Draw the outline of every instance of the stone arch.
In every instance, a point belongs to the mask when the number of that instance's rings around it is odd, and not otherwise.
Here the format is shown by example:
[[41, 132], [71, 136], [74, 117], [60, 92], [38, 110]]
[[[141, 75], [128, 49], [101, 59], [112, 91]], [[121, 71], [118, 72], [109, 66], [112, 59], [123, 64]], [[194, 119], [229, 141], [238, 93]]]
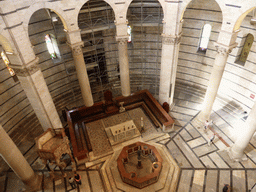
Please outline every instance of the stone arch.
[[[166, 11], [165, 6], [166, 5], [165, 0], [157, 0], [160, 4], [163, 11], [163, 18], [164, 20], [166, 13], [165, 15]], [[133, 0], [128, 0], [124, 11], [124, 18], [126, 18], [127, 20], [127, 15], [128, 9]]]
[[[85, 4], [90, 1], [92, 0], [81, 0], [83, 1], [79, 1], [76, 5], [77, 8], [76, 13], [76, 14], [74, 22], [77, 26], [78, 24], [78, 19], [79, 13], [84, 4]], [[113, 10], [116, 17], [115, 5], [113, 1], [109, 0], [102, 0], [105, 1]]]
[[0, 44], [6, 52], [9, 52], [13, 53], [14, 51], [11, 45], [11, 44], [7, 38], [0, 34]]
[[[181, 6], [180, 11], [178, 14], [179, 21], [180, 20], [182, 20], [186, 9], [189, 4], [193, 1], [195, 0], [184, 0]], [[223, 6], [225, 5], [224, 2], [223, 2], [220, 0], [215, 0], [215, 1], [218, 5], [221, 11], [223, 12]]]
[[28, 36], [28, 27], [30, 19], [35, 12], [41, 9], [49, 9], [54, 11], [60, 18], [63, 24], [65, 29], [68, 29], [68, 26], [70, 26], [70, 23], [68, 21], [67, 16], [62, 9], [56, 6], [50, 6], [46, 3], [40, 2], [41, 3], [36, 3], [30, 6], [24, 15], [23, 25], [24, 25], [25, 30], [27, 33]]
[[240, 16], [237, 20], [234, 26], [233, 31], [235, 31], [239, 29], [242, 23], [242, 22], [248, 13], [252, 11], [252, 10], [256, 8], [256, 7], [253, 7], [249, 9], [242, 14]]

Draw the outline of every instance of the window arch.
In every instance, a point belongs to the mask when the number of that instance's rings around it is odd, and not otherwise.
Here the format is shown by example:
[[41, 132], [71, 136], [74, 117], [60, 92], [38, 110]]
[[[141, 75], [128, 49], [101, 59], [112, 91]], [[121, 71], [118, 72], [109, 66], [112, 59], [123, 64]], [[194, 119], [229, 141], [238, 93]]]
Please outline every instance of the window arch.
[[127, 30], [128, 36], [129, 36], [128, 40], [129, 44], [132, 40], [132, 27], [128, 25]]
[[[6, 66], [6, 67], [8, 70], [8, 71], [16, 83], [18, 80], [18, 79], [13, 69], [9, 66], [10, 62], [9, 58], [7, 56], [5, 51], [1, 51], [1, 57], [3, 61]], [[14, 53], [10, 53], [8, 54], [12, 54]]]
[[200, 40], [198, 51], [205, 52], [206, 52], [208, 45], [211, 32], [211, 28], [212, 28], [210, 24], [205, 24], [202, 31], [201, 35]]
[[244, 66], [246, 61], [251, 49], [252, 45], [254, 41], [254, 36], [251, 33], [247, 34], [243, 47], [238, 59], [234, 62], [243, 66]]
[[45, 40], [47, 47], [49, 53], [52, 59], [57, 59], [57, 55], [59, 55], [59, 51], [58, 47], [57, 42], [54, 35], [50, 34], [46, 34], [48, 35], [45, 35]]

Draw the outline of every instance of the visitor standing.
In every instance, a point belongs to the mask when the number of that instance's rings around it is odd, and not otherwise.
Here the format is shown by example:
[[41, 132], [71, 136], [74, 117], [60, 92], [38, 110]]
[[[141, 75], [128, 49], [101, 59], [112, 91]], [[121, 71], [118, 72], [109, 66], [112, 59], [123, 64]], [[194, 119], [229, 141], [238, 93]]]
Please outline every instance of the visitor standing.
[[76, 186], [75, 182], [74, 177], [69, 177], [69, 182], [73, 190], [74, 188], [75, 190]]
[[228, 184], [224, 184], [223, 190], [221, 191], [226, 192], [230, 192], [230, 185]]
[[81, 185], [81, 176], [77, 173], [75, 173], [75, 180], [77, 184]]
[[210, 123], [207, 119], [204, 124], [204, 130], [208, 130], [207, 129], [209, 126]]
[[215, 136], [215, 132], [214, 134], [210, 139], [208, 143], [209, 147], [212, 143], [213, 145], [213, 143]]

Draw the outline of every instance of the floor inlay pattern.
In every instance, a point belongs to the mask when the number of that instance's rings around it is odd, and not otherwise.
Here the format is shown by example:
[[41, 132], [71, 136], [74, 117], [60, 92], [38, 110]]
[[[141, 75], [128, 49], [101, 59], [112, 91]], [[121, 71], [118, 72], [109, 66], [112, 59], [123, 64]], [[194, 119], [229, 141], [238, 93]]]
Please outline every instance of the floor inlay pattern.
[[[217, 99], [215, 105], [223, 106], [218, 108], [215, 106], [211, 116], [213, 123], [210, 130], [204, 131], [203, 127], [198, 128], [194, 122], [194, 118], [201, 108], [204, 96], [204, 92], [188, 86], [177, 84], [175, 89], [174, 106], [170, 113], [175, 120], [175, 128], [169, 133], [170, 138], [155, 141], [160, 144], [165, 145], [181, 169], [177, 190], [179, 192], [211, 192], [222, 191], [223, 185], [227, 183], [231, 185], [233, 192], [245, 192], [252, 188], [256, 182], [256, 140], [252, 139], [245, 152], [249, 160], [240, 162], [235, 162], [230, 159], [226, 151], [227, 145], [231, 146], [235, 138], [234, 132], [236, 123], [245, 121], [238, 114], [243, 112], [239, 108], [235, 109], [221, 103], [221, 99]], [[45, 188], [42, 192], [63, 191], [99, 192], [107, 191], [107, 187], [103, 183], [100, 169], [104, 162], [100, 162], [93, 166], [89, 167], [79, 166], [78, 170], [82, 177], [82, 185], [77, 189], [72, 190], [69, 184], [66, 180], [59, 184], [55, 182], [45, 184]], [[142, 109], [134, 110], [118, 114], [117, 118], [113, 116], [99, 121], [97, 123], [96, 129], [104, 131], [104, 127], [108, 127], [132, 119], [140, 127], [140, 118], [146, 115]], [[22, 182], [16, 182], [17, 178], [13, 172], [9, 171], [0, 176], [0, 186], [2, 186], [3, 192], [16, 191], [20, 191], [24, 186]], [[146, 132], [142, 134], [143, 138], [154, 134], [158, 134], [162, 132], [160, 129], [156, 129], [148, 118], [144, 121]], [[35, 170], [46, 178], [50, 174], [44, 169], [38, 165], [37, 157], [31, 156], [29, 162]], [[209, 138], [213, 135], [214, 132], [218, 134], [212, 145], [208, 145]], [[99, 148], [99, 154], [105, 152], [106, 148], [103, 142]], [[95, 147], [102, 140], [101, 136], [94, 136], [99, 138], [95, 140]], [[65, 170], [68, 172], [70, 167]], [[97, 133], [92, 132], [91, 135]]]

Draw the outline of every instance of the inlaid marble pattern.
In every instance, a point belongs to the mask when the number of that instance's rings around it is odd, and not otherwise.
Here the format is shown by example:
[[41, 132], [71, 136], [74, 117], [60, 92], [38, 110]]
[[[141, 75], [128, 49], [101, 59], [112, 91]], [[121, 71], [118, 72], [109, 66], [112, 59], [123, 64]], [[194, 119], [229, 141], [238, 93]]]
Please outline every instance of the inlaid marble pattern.
[[[200, 110], [203, 99], [203, 95], [198, 95], [196, 89], [178, 84], [176, 87], [174, 101], [175, 105], [170, 113], [175, 120], [175, 130], [169, 133], [169, 138], [164, 137], [156, 140], [150, 140], [160, 144], [165, 145], [181, 169], [181, 174], [178, 183], [177, 191], [180, 192], [194, 191], [199, 192], [211, 192], [222, 191], [224, 184], [230, 184], [233, 192], [241, 192], [248, 191], [256, 184], [256, 140], [251, 140], [250, 145], [246, 148], [245, 153], [248, 158], [248, 161], [235, 162], [230, 159], [226, 151], [227, 147], [223, 142], [224, 141], [230, 146], [234, 141], [234, 122], [245, 121], [238, 116], [234, 115], [233, 111], [229, 111], [228, 107], [218, 107], [219, 98], [216, 102], [214, 109], [211, 115], [213, 122], [211, 129], [205, 130], [201, 127], [197, 127], [194, 121], [195, 116]], [[156, 129], [142, 109], [138, 108], [133, 110], [87, 124], [88, 127], [93, 126], [94, 128], [90, 130], [91, 137], [94, 137], [94, 149], [99, 155], [106, 153], [107, 150], [111, 150], [108, 145], [107, 137], [104, 132], [104, 128], [133, 119], [137, 126], [140, 126], [140, 118], [145, 116], [144, 123], [146, 132], [142, 134], [142, 140], [148, 136], [162, 133], [162, 129]], [[55, 183], [45, 183], [45, 191], [89, 191], [111, 191], [109, 184], [102, 181], [101, 168], [109, 158], [107, 156], [89, 163], [87, 167], [80, 165], [78, 170], [82, 177], [82, 185], [77, 189], [71, 190], [68, 182], [60, 184], [57, 187]], [[17, 179], [13, 172], [8, 172], [2, 177], [1, 184], [6, 185], [3, 187], [7, 191], [18, 191], [24, 187], [19, 181], [15, 188], [12, 181]], [[30, 161], [33, 168], [42, 172], [45, 178], [49, 177], [49, 173], [38, 164], [37, 156], [33, 161], [32, 156]], [[209, 139], [212, 135], [214, 130], [219, 135], [209, 147], [208, 143]], [[70, 165], [66, 170], [70, 170]]]
[[100, 120], [96, 120], [98, 121], [91, 122], [87, 124], [86, 125], [87, 130], [90, 140], [91, 143], [94, 156], [99, 156], [103, 155], [112, 151], [112, 148], [110, 142], [109, 143], [105, 130], [102, 128], [104, 127], [102, 121]]

